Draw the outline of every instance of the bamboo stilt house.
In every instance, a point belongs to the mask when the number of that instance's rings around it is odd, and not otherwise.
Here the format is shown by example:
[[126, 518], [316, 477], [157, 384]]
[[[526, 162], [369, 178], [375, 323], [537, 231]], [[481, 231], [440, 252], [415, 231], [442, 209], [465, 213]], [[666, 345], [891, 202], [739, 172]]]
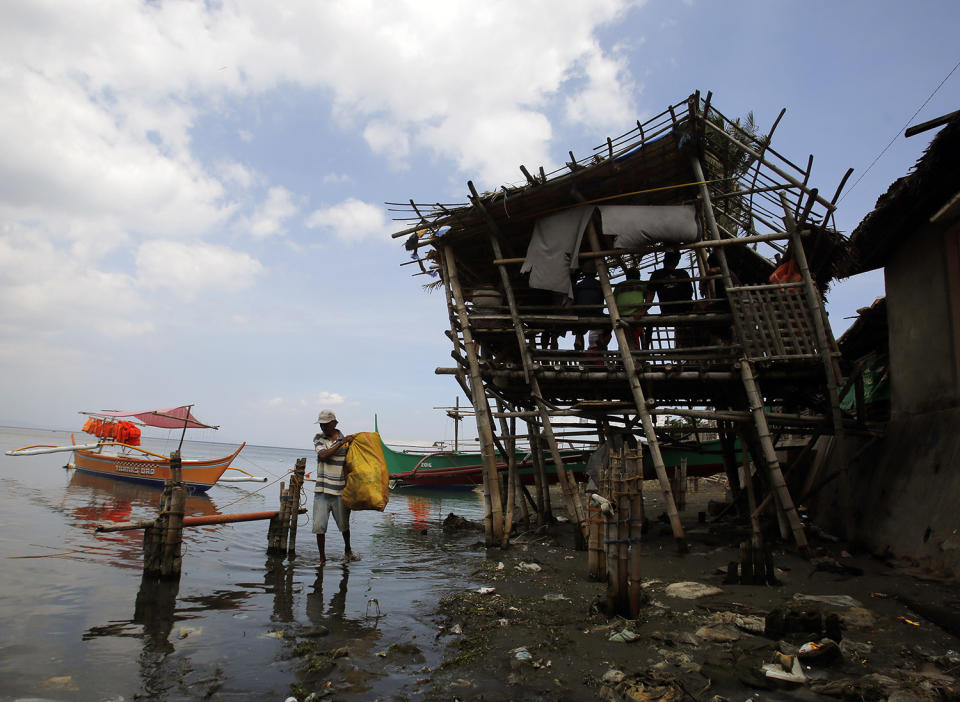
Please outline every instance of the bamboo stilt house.
[[[506, 438], [503, 417], [524, 419], [530, 436], [561, 466], [558, 428], [574, 422], [595, 435], [579, 439], [596, 444], [618, 434], [641, 439], [646, 473], [659, 481], [674, 535], [682, 548], [685, 537], [674, 502], [663, 449], [679, 441], [701, 441], [701, 430], [719, 435], [726, 448], [723, 462], [736, 484], [735, 438], [741, 434], [757, 469], [758, 490], [769, 497], [757, 509], [776, 510], [786, 534], [802, 549], [807, 541], [777, 454], [786, 433], [807, 443], [845, 430], [837, 398], [840, 381], [836, 347], [823, 306], [823, 291], [844, 242], [830, 227], [841, 184], [829, 200], [810, 182], [812, 157], [801, 167], [772, 148], [773, 130], [760, 136], [750, 122], [727, 118], [698, 92], [621, 135], [607, 139], [590, 154], [570, 157], [564, 168], [550, 173], [519, 167], [526, 183], [481, 193], [469, 182], [467, 200], [460, 204], [390, 203], [398, 219], [410, 225], [398, 232], [418, 260], [420, 275], [433, 274], [444, 288], [455, 366], [436, 370], [455, 376], [474, 404], [485, 464], [488, 541], [505, 543], [504, 517], [513, 514], [515, 494], [497, 474], [495, 453]], [[565, 470], [557, 474], [571, 518], [583, 527], [587, 515], [580, 492]], [[679, 252], [681, 273], [670, 272], [665, 260], [668, 251]], [[677, 425], [691, 430], [678, 438]]]

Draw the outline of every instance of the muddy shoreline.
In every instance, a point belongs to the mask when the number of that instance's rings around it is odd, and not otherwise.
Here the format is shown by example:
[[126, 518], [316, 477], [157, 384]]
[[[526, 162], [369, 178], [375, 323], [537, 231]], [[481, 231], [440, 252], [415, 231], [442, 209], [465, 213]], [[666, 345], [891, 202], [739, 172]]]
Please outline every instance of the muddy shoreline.
[[[781, 545], [772, 547], [778, 583], [774, 587], [725, 583], [728, 563], [739, 559], [739, 543], [749, 537], [748, 527], [731, 519], [699, 522], [696, 515], [723, 497], [722, 490], [707, 488], [693, 495], [683, 515], [689, 551], [678, 554], [669, 526], [654, 519], [643, 540], [643, 579], [647, 602], [636, 621], [605, 614], [606, 585], [588, 578], [587, 552], [574, 550], [573, 525], [564, 521], [548, 528], [515, 535], [509, 549], [483, 549], [480, 525], [467, 525], [446, 535], [486, 554], [470, 575], [477, 587], [444, 596], [429, 616], [437, 632], [433, 640], [396, 643], [381, 651], [324, 648], [322, 636], [294, 648], [300, 682], [291, 689], [298, 699], [551, 700], [830, 700], [960, 700], [960, 633], [956, 621], [960, 596], [956, 581], [869, 554], [853, 552], [847, 545], [811, 528], [814, 557], [807, 561]], [[386, 693], [370, 683], [389, 672], [406, 682]], [[657, 515], [655, 500], [648, 501], [648, 514]]]

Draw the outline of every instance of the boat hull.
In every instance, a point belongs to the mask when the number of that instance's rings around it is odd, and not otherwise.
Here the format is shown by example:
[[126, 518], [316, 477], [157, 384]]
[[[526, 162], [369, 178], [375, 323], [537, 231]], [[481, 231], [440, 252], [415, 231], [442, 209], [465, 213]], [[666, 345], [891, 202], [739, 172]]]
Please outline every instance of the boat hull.
[[[396, 451], [384, 445], [384, 453], [387, 463], [391, 484], [397, 487], [408, 486], [449, 489], [459, 487], [470, 487], [483, 485], [483, 468], [481, 456], [476, 453], [439, 452], [423, 454]], [[686, 461], [688, 477], [705, 477], [724, 472], [720, 443], [717, 439], [694, 447], [665, 447], [660, 451], [669, 476]], [[579, 451], [566, 450], [561, 452], [565, 467], [577, 481], [586, 481], [586, 454]], [[517, 452], [518, 477], [523, 484], [535, 483], [532, 464], [527, 455]], [[656, 479], [656, 475], [648, 448], [644, 448], [644, 479]], [[546, 464], [547, 479], [552, 483], [558, 481], [552, 459], [548, 458]], [[498, 471], [507, 471], [507, 466], [498, 453]]]
[[[395, 487], [411, 486], [429, 488], [458, 489], [475, 487], [483, 484], [483, 462], [480, 454], [443, 451], [420, 453], [397, 451], [383, 444], [383, 448], [391, 484]], [[585, 457], [581, 451], [563, 450], [562, 456], [566, 469], [578, 480], [585, 479]], [[528, 453], [518, 451], [516, 457], [519, 478], [525, 484], [534, 484], [533, 465]], [[557, 477], [552, 458], [545, 461], [548, 482], [557, 482]], [[507, 464], [498, 452], [498, 471], [507, 471]]]
[[[162, 487], [170, 477], [170, 460], [126, 455], [109, 454], [76, 449], [74, 453], [74, 467], [79, 471], [125, 481]], [[242, 444], [236, 451], [226, 457], [203, 460], [186, 460], [181, 463], [183, 481], [192, 492], [204, 492], [216, 483], [246, 444]]]

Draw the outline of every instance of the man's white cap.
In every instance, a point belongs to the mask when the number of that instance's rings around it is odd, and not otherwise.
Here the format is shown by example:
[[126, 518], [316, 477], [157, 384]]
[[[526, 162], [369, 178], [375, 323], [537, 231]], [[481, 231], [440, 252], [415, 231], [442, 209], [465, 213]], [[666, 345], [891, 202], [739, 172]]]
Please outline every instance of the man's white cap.
[[337, 420], [335, 413], [332, 410], [326, 409], [320, 411], [316, 423], [321, 425], [329, 423]]

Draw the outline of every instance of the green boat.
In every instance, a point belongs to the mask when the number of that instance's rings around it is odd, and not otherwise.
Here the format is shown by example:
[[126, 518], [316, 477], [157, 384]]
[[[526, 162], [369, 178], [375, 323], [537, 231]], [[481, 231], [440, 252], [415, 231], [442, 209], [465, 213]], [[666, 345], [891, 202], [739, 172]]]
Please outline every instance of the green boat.
[[[382, 444], [392, 487], [408, 486], [453, 489], [471, 489], [483, 483], [483, 461], [480, 453], [447, 450], [414, 449], [398, 450]], [[561, 455], [566, 469], [571, 472], [576, 480], [585, 480], [587, 452], [576, 450], [562, 450]], [[516, 456], [519, 478], [525, 484], [534, 484], [533, 462], [529, 452], [518, 450]], [[553, 458], [545, 458], [548, 482], [557, 482]], [[498, 451], [497, 466], [499, 471], [506, 471], [509, 465]]]

